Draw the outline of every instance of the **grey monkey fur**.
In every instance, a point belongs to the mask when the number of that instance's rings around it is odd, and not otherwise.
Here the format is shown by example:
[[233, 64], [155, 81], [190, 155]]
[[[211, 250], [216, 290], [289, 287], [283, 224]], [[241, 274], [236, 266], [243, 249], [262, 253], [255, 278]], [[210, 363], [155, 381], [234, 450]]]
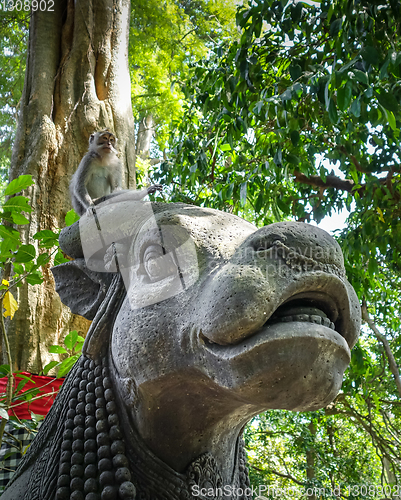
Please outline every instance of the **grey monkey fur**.
[[121, 194], [128, 198], [139, 200], [143, 199], [147, 194], [152, 194], [157, 190], [161, 191], [162, 185], [153, 185], [146, 189], [133, 191], [126, 190], [122, 191], [123, 166], [117, 155], [116, 145], [117, 139], [113, 133], [106, 129], [92, 134], [89, 139], [89, 147], [88, 151], [82, 159], [70, 182], [70, 190], [71, 200], [74, 210], [81, 216], [98, 200], [113, 193], [116, 195]]

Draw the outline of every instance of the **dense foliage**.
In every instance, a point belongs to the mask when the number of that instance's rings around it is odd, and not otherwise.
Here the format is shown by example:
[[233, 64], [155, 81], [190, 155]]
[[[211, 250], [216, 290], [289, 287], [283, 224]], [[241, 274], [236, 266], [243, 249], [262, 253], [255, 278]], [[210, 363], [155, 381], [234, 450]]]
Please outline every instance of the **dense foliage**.
[[164, 149], [168, 135], [168, 131], [173, 119], [180, 120], [184, 95], [180, 87], [188, 73], [188, 64], [206, 56], [209, 47], [224, 39], [231, 38], [236, 34], [235, 25], [235, 4], [230, 0], [220, 0], [211, 2], [206, 0], [170, 0], [163, 2], [156, 0], [139, 0], [132, 3], [129, 58], [132, 86], [132, 99], [135, 118], [139, 120], [148, 115], [152, 115], [156, 129], [156, 142], [160, 148]]
[[[344, 0], [313, 2], [259, 0], [238, 9], [237, 23], [241, 31], [241, 40], [217, 45], [208, 57], [192, 65], [191, 76], [184, 87], [187, 102], [184, 116], [173, 132], [169, 161], [160, 166], [159, 180], [171, 187], [172, 201], [184, 201], [234, 212], [262, 224], [288, 219], [319, 222], [323, 217], [345, 207], [351, 212], [346, 227], [338, 237], [344, 251], [347, 273], [362, 303], [366, 325], [361, 339], [354, 351], [342, 392], [332, 405], [315, 418], [313, 441], [310, 430], [310, 415], [268, 414], [252, 425], [258, 432], [248, 432], [251, 466], [259, 481], [271, 482], [275, 476], [276, 485], [395, 484], [401, 472], [400, 452], [400, 408], [401, 386], [398, 365], [401, 347], [398, 334], [401, 325], [400, 272], [401, 229], [400, 222], [401, 173], [399, 139], [401, 120], [401, 2], [394, 0], [388, 1]], [[346, 496], [362, 498], [364, 493], [355, 489]]]
[[0, 9], [0, 66], [2, 69], [0, 76], [0, 186], [2, 181], [7, 175], [7, 170], [10, 164], [12, 144], [14, 137], [19, 106], [23, 88], [25, 71], [25, 66], [29, 20], [29, 15], [25, 12], [6, 12]]
[[[390, 498], [396, 490], [379, 490], [385, 486], [395, 488], [401, 476], [401, 384], [397, 362], [400, 358], [401, 297], [400, 160], [399, 138], [401, 122], [401, 1], [340, 0], [316, 2], [277, 0], [253, 0], [245, 7], [240, 6], [236, 16], [238, 31], [234, 28], [234, 1], [145, 1], [132, 2], [130, 59], [133, 107], [137, 120], [153, 115], [160, 149], [165, 147], [167, 129], [173, 129], [167, 161], [154, 169], [153, 177], [164, 184], [171, 201], [183, 201], [237, 213], [260, 225], [286, 219], [316, 222], [344, 206], [352, 213], [338, 238], [344, 253], [348, 276], [364, 305], [365, 327], [356, 348], [340, 395], [329, 407], [314, 413], [269, 412], [255, 420], [246, 431], [252, 484], [267, 484], [277, 488], [318, 487], [339, 488], [346, 498]], [[0, 169], [8, 166], [23, 80], [28, 19], [20, 15], [0, 14], [0, 65]], [[22, 279], [40, 282], [40, 265], [46, 263], [47, 244], [54, 244], [54, 236], [43, 234], [43, 253], [33, 255], [32, 245], [22, 245], [11, 223], [24, 224], [30, 206], [13, 190], [13, 199], [3, 208], [1, 262], [4, 269], [13, 262], [15, 274], [0, 286], [2, 299]], [[68, 340], [67, 353], [74, 355], [75, 332]], [[282, 489], [282, 498], [301, 498], [300, 491], [291, 496]], [[375, 490], [362, 490], [362, 486], [374, 485]]]
[[[344, 206], [355, 210], [358, 215], [360, 237], [370, 237], [373, 245], [363, 251], [385, 253], [387, 243], [392, 247], [392, 261], [398, 261], [400, 234], [398, 225], [400, 192], [399, 149], [401, 50], [399, 35], [401, 14], [398, 1], [383, 5], [379, 2], [323, 2], [318, 6], [283, 1], [255, 2], [249, 9], [241, 8], [236, 17], [242, 32], [241, 41], [219, 46], [208, 57], [192, 67], [192, 77], [185, 87], [188, 103], [184, 121], [179, 124], [172, 156], [173, 163], [165, 166], [163, 179], [174, 184], [174, 198], [181, 198], [183, 190], [196, 203], [213, 205], [220, 208], [231, 205], [236, 212], [248, 202], [256, 219], [263, 222], [268, 207], [276, 220], [291, 216], [301, 220], [320, 220], [324, 215]], [[338, 176], [331, 170], [330, 163], [337, 168]]]
[[[9, 416], [8, 412], [21, 404], [22, 401], [28, 402], [35, 398], [46, 397], [46, 390], [39, 395], [40, 386], [23, 391], [27, 381], [34, 382], [23, 373], [15, 372], [6, 326], [6, 321], [13, 320], [14, 315], [18, 308], [18, 304], [15, 299], [16, 289], [21, 286], [24, 281], [33, 286], [43, 282], [42, 270], [51, 260], [56, 265], [67, 261], [58, 246], [58, 234], [48, 230], [40, 231], [33, 235], [33, 239], [39, 243], [39, 253], [32, 243], [24, 244], [18, 231], [12, 225], [22, 226], [28, 224], [27, 216], [32, 210], [27, 197], [20, 194], [23, 190], [28, 189], [33, 184], [32, 175], [22, 175], [9, 183], [4, 192], [8, 199], [2, 204], [0, 212], [0, 267], [1, 271], [0, 292], [0, 336], [7, 363], [0, 365], [0, 377], [8, 377], [5, 393], [0, 394], [0, 442], [3, 443], [3, 436], [10, 437], [4, 434], [6, 422], [11, 420], [17, 428], [23, 427], [30, 435], [36, 432], [37, 426], [41, 419], [32, 413], [32, 420], [23, 422], [14, 416]], [[67, 355], [61, 362], [52, 361], [44, 369], [45, 375], [51, 370], [57, 370], [57, 376], [63, 376], [68, 372], [80, 355], [84, 339], [75, 331], [66, 336], [64, 342], [66, 348], [59, 346], [51, 346], [50, 352]], [[6, 441], [10, 448], [9, 453], [3, 454], [2, 460], [14, 453], [25, 453], [20, 441], [13, 439]], [[76, 214], [71, 210], [66, 217], [66, 226], [76, 221]], [[18, 384], [14, 383], [17, 375], [20, 380]]]

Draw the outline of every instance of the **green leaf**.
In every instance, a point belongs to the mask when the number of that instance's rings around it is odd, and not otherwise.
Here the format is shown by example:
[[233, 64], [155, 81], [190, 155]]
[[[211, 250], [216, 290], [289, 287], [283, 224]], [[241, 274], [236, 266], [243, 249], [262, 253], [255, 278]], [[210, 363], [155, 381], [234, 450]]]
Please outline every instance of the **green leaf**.
[[258, 213], [262, 210], [264, 202], [264, 197], [262, 192], [260, 192], [256, 200], [255, 205], [255, 212]]
[[298, 80], [298, 79], [302, 74], [302, 69], [300, 65], [297, 64], [293, 66], [291, 65], [289, 68], [289, 70], [291, 78], [293, 81]]
[[247, 195], [247, 181], [243, 183], [242, 183], [240, 187], [240, 200], [241, 206], [245, 206]]
[[12, 219], [15, 224], [20, 225], [24, 225], [29, 223], [29, 221], [23, 214], [13, 211], [11, 214]]
[[378, 52], [376, 48], [372, 46], [366, 46], [366, 47], [362, 49], [361, 54], [364, 60], [368, 63], [372, 65], [376, 65], [379, 63], [380, 57]]
[[36, 240], [39, 240], [47, 238], [53, 238], [56, 236], [54, 232], [50, 230], [42, 230], [35, 233], [36, 234], [32, 237]]
[[300, 159], [295, 155], [291, 154], [287, 154], [286, 157], [287, 161], [292, 164], [294, 165], [298, 165], [300, 161]]
[[50, 230], [44, 230], [37, 232], [33, 237], [34, 239], [39, 241], [40, 243], [40, 247], [45, 248], [51, 248], [55, 246], [58, 246], [58, 234], [57, 234]]
[[350, 110], [350, 111], [355, 117], [359, 118], [361, 114], [361, 110], [360, 97], [359, 97], [355, 99], [354, 100], [351, 105]]
[[50, 371], [51, 370], [56, 367], [61, 363], [56, 361], [52, 361], [46, 365], [45, 366], [43, 369], [44, 376], [45, 375], [47, 375]]
[[379, 78], [382, 80], [388, 77], [388, 75], [387, 70], [390, 62], [390, 58], [387, 58], [387, 59], [382, 66], [379, 73]]
[[262, 108], [263, 108], [264, 102], [262, 101], [260, 101], [256, 103], [253, 109], [253, 111], [255, 114], [259, 114], [260, 113]]
[[357, 69], [354, 69], [352, 70], [354, 74], [356, 79], [360, 82], [366, 85], [369, 85], [369, 81], [367, 73], [365, 73]]
[[29, 244], [30, 245], [21, 245], [18, 250], [17, 254], [15, 256], [15, 262], [20, 263], [24, 263], [32, 261], [35, 257], [36, 255], [36, 251], [33, 245]]
[[394, 66], [397, 67], [400, 65], [401, 61], [401, 51], [396, 57], [394, 62]]
[[282, 199], [281, 198], [277, 198], [277, 203], [278, 207], [283, 213], [284, 214], [289, 214], [290, 210], [290, 206], [284, 203]]
[[49, 351], [50, 353], [61, 354], [67, 354], [68, 352], [64, 347], [56, 345], [52, 345], [49, 347]]
[[394, 131], [397, 129], [395, 116], [394, 115], [392, 111], [386, 110], [387, 118], [390, 126], [393, 131]]
[[10, 372], [10, 366], [7, 364], [2, 364], [4, 365], [0, 365], [0, 377], [4, 377], [8, 375]]
[[333, 37], [337, 36], [342, 26], [342, 18], [341, 18], [334, 20], [330, 25], [330, 35]]
[[337, 93], [337, 104], [338, 108], [342, 111], [344, 111], [349, 108], [351, 102], [352, 94], [352, 84], [349, 80], [345, 86], [340, 88]]
[[300, 134], [299, 134], [298, 130], [292, 130], [290, 134], [291, 141], [294, 146], [297, 146], [298, 143], [300, 138]]
[[83, 347], [84, 341], [80, 342], [79, 340], [74, 347], [74, 351], [77, 353], [80, 353], [81, 352]]
[[220, 150], [223, 151], [230, 151], [231, 149], [231, 148], [230, 144], [224, 144], [220, 146]]
[[72, 331], [65, 337], [64, 342], [65, 346], [69, 349], [72, 350], [76, 343], [78, 338], [78, 333], [75, 329], [74, 331]]
[[54, 258], [54, 266], [56, 266], [58, 265], [69, 261], [69, 259], [65, 258], [62, 251], [59, 248]]
[[246, 134], [247, 130], [247, 128], [246, 124], [243, 119], [239, 116], [237, 116], [236, 119], [236, 124], [237, 128], [243, 133]]
[[7, 243], [6, 247], [13, 249], [20, 243], [20, 234], [14, 229], [7, 226], [0, 225], [0, 238], [4, 240], [2, 243], [2, 251], [5, 252], [5, 248], [3, 246], [4, 243]]
[[[25, 386], [27, 382], [27, 380], [23, 380], [19, 381], [15, 390], [14, 394], [18, 394]], [[13, 397], [13, 400], [15, 400], [18, 398]], [[19, 394], [18, 397], [20, 396]]]
[[66, 226], [69, 226], [79, 220], [79, 216], [73, 209], [69, 211], [68, 211], [65, 217], [65, 222]]
[[336, 106], [332, 98], [331, 97], [329, 101], [329, 105], [328, 112], [330, 121], [334, 124], [336, 124], [338, 121], [338, 115], [337, 111]]
[[79, 358], [81, 354], [77, 354], [73, 356], [68, 358], [61, 363], [57, 374], [57, 378], [65, 376], [70, 370], [74, 365]]
[[383, 89], [380, 89], [380, 93], [376, 91], [375, 94], [380, 104], [385, 108], [390, 111], [394, 111], [397, 112], [399, 105], [394, 95], [387, 92]]
[[30, 274], [25, 277], [26, 282], [31, 285], [43, 284], [43, 275], [42, 277], [41, 273], [33, 273], [35, 274]]
[[6, 201], [3, 206], [3, 209], [8, 211], [12, 211], [14, 210], [19, 211], [32, 212], [32, 208], [29, 206], [27, 197], [22, 196], [15, 196]]
[[4, 194], [5, 196], [9, 196], [20, 192], [30, 186], [34, 184], [34, 182], [31, 175], [22, 175], [10, 182], [8, 186], [6, 188]]
[[39, 255], [36, 261], [36, 265], [39, 266], [37, 267], [45, 265], [48, 261], [49, 263], [50, 258], [48, 254], [44, 253]]

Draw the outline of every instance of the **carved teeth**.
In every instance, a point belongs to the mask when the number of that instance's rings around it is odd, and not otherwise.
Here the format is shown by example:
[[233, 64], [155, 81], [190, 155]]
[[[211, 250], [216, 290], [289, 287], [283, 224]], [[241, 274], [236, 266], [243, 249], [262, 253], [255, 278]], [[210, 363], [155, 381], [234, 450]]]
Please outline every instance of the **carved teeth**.
[[321, 316], [315, 315], [310, 315], [310, 321], [312, 321], [314, 323], [318, 324], [322, 324], [322, 320], [328, 318], [322, 318]]
[[335, 331], [335, 324], [327, 318], [323, 318], [317, 315], [299, 314], [294, 315], [290, 315], [281, 317], [276, 317], [272, 318], [272, 322], [290, 322], [294, 321], [309, 322], [322, 325], [330, 328]]
[[297, 321], [306, 321], [304, 322], [310, 321], [311, 316], [306, 314], [297, 314], [299, 315], [294, 315], [294, 320]]
[[312, 316], [310, 315], [319, 316], [323, 318], [326, 318], [327, 316], [322, 310], [316, 307], [310, 306], [296, 306], [290, 304], [280, 307], [274, 314], [280, 317], [291, 315], [303, 315], [301, 314]]

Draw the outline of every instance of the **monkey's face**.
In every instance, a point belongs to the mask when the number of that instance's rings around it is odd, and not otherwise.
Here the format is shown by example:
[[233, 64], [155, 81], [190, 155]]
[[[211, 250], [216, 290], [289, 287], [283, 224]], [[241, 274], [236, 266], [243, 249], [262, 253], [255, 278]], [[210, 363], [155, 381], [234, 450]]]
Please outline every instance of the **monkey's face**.
[[115, 146], [116, 140], [115, 136], [111, 133], [110, 132], [106, 132], [99, 135], [97, 142], [97, 146], [99, 150], [105, 154], [109, 154], [110, 153], [115, 152]]

